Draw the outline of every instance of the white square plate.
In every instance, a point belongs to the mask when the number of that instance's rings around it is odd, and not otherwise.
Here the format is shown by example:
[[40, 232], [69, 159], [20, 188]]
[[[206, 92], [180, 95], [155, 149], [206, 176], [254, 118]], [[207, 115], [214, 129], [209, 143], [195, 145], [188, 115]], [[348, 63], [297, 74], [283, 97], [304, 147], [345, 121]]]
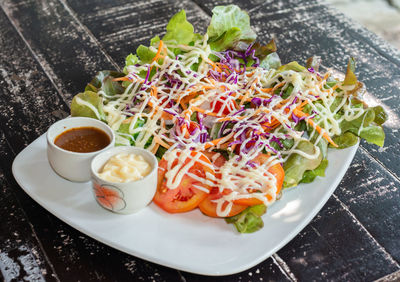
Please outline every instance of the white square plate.
[[65, 180], [54, 173], [48, 162], [46, 152], [46, 137], [42, 135], [26, 148], [15, 158], [12, 169], [16, 181], [36, 202], [63, 221], [85, 234], [109, 246], [143, 259], [166, 266], [194, 273], [206, 275], [227, 275], [243, 271], [263, 261], [281, 248], [305, 227], [323, 206], [336, 188], [349, 166], [356, 152], [358, 145], [342, 150], [330, 150], [328, 158], [329, 164], [324, 178], [318, 178], [312, 183], [283, 191], [281, 200], [272, 205], [263, 217], [265, 227], [254, 234], [239, 234], [231, 224], [226, 224], [224, 220], [211, 218], [203, 215], [198, 210], [183, 214], [168, 214], [152, 204], [138, 213], [130, 215], [118, 215], [101, 208], [96, 202], [92, 194], [90, 182], [84, 183], [75, 183]]

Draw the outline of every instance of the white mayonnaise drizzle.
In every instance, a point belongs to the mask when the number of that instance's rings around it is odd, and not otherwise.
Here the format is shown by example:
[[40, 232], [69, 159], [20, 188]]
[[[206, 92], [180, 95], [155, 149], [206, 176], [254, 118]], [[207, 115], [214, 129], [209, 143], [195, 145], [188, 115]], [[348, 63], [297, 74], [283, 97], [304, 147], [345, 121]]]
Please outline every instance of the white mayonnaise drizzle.
[[[110, 99], [104, 107], [108, 124], [116, 131], [124, 124], [129, 124], [128, 133], [117, 132], [117, 143], [128, 144], [132, 141], [137, 146], [156, 152], [160, 142], [169, 148], [162, 158], [167, 161], [165, 177], [167, 189], [178, 189], [184, 176], [189, 176], [195, 183], [193, 187], [207, 193], [211, 187], [217, 187], [221, 193], [226, 188], [233, 192], [214, 201], [217, 205], [217, 215], [227, 217], [235, 199], [257, 198], [268, 206], [277, 200], [277, 179], [270, 171], [273, 166], [281, 164], [294, 153], [309, 159], [317, 159], [321, 153], [317, 144], [324, 134], [332, 136], [341, 134], [340, 122], [344, 120], [352, 120], [362, 115], [363, 110], [349, 107], [351, 96], [348, 91], [339, 81], [336, 87], [340, 92], [326, 86], [327, 78], [331, 76], [329, 70], [323, 78], [320, 74], [305, 70], [301, 72], [290, 70], [279, 72], [273, 69], [249, 68], [243, 73], [232, 73], [222, 82], [213, 78], [210, 73], [215, 67], [208, 62], [211, 51], [206, 35], [192, 46], [180, 45], [164, 42], [168, 47], [161, 64], [156, 61], [146, 65], [126, 67], [132, 82], [123, 93]], [[215, 144], [208, 140], [204, 144], [198, 141], [205, 129], [199, 129], [191, 135], [181, 124], [185, 123], [189, 126], [190, 117], [195, 112], [202, 111], [209, 124], [224, 121], [224, 109], [232, 113], [227, 116], [233, 121], [230, 133], [221, 138], [219, 143]], [[300, 106], [305, 106], [305, 101], [311, 110], [311, 115], [304, 120], [312, 119], [314, 114], [319, 114], [314, 119], [314, 129], [310, 137], [318, 135], [314, 143], [314, 154], [309, 154], [296, 148], [300, 141], [309, 139], [294, 129], [296, 124], [293, 120]], [[210, 152], [242, 137], [242, 147], [255, 146], [248, 153], [234, 154], [219, 167], [212, 165], [222, 155], [216, 152], [207, 163], [202, 152]], [[254, 97], [270, 101], [255, 108], [248, 108], [238, 115], [232, 114]], [[277, 139], [293, 139], [294, 145], [289, 149], [281, 148], [278, 152], [270, 146]], [[264, 150], [269, 154], [268, 160], [254, 165], [250, 165]], [[141, 72], [148, 72], [150, 68], [157, 70], [153, 77], [145, 80], [136, 75]], [[280, 93], [271, 94], [282, 85], [281, 92], [286, 90], [289, 86], [293, 88], [291, 94], [285, 100]], [[207, 169], [201, 178], [193, 168], [197, 163]], [[191, 109], [182, 111], [179, 103], [187, 98]], [[176, 57], [172, 51], [175, 47], [187, 52]], [[266, 133], [256, 140], [248, 135]], [[198, 64], [198, 71], [194, 72], [191, 68], [194, 64]], [[135, 127], [138, 121], [144, 122], [143, 127]], [[337, 114], [340, 109], [345, 112], [339, 119]], [[176, 125], [167, 129], [166, 124]], [[87, 104], [99, 116], [97, 110]], [[319, 126], [320, 134], [315, 130]], [[236, 79], [237, 83], [228, 82]], [[157, 48], [151, 47], [155, 53]], [[84, 101], [77, 102], [86, 105]], [[229, 146], [228, 151], [234, 150]]]

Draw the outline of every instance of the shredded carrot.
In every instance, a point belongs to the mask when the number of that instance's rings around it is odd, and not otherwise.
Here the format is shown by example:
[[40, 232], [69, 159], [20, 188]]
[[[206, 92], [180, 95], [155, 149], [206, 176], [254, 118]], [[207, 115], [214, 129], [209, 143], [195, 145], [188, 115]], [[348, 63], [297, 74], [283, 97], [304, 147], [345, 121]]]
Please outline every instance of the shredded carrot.
[[[323, 129], [319, 126], [315, 124], [315, 122], [311, 119], [307, 119], [306, 121], [321, 135], [331, 144], [335, 147], [339, 147], [338, 146], [330, 137], [327, 132], [325, 132], [322, 134]], [[295, 108], [293, 111], [294, 114], [299, 117], [305, 117], [309, 116], [305, 113]]]
[[[160, 56], [163, 46], [163, 41], [161, 40], [160, 39], [159, 46], [158, 50], [154, 58], [152, 59], [151, 63], [152, 63], [160, 58]], [[153, 67], [153, 65], [151, 65], [150, 68], [150, 73]]]
[[130, 79], [126, 76], [122, 77], [120, 77], [112, 79], [112, 81], [129, 81]]
[[258, 79], [257, 77], [254, 81], [254, 83], [246, 93], [246, 94], [240, 97], [239, 99], [241, 100], [240, 104], [241, 106], [246, 102], [248, 97], [249, 97], [251, 91], [254, 90], [254, 85], [258, 83]]
[[185, 103], [181, 100], [179, 104], [180, 104], [180, 106], [184, 109], [182, 110], [187, 110], [187, 107]]
[[254, 75], [255, 73], [255, 71], [251, 71], [253, 72], [246, 74], [247, 77], [250, 77]]
[[306, 101], [302, 102], [298, 107], [295, 108], [299, 108], [297, 109], [301, 110], [305, 107], [304, 106], [308, 104], [308, 101]]
[[[240, 101], [240, 106], [242, 106], [247, 100], [248, 102], [248, 98], [250, 95], [250, 91], [247, 91], [246, 94], [238, 98], [242, 101]], [[251, 102], [251, 99], [250, 100]]]
[[273, 92], [279, 88], [279, 87], [283, 86], [286, 82], [282, 81], [284, 82], [279, 83], [272, 88], [272, 92]]
[[211, 60], [207, 58], [204, 60], [209, 64], [216, 70], [220, 72], [222, 72], [222, 70]]
[[260, 89], [262, 92], [269, 93], [274, 89], [272, 88], [262, 88]]
[[227, 137], [223, 137], [221, 138], [215, 139], [206, 143], [205, 144], [205, 149], [207, 149], [214, 146], [219, 145], [217, 144], [221, 143], [222, 140], [226, 138]]
[[157, 90], [158, 90], [156, 86], [152, 86], [151, 89], [151, 95], [156, 98], [157, 98]]
[[159, 136], [155, 135], [154, 134], [154, 138], [155, 142], [159, 144], [165, 148], [168, 148], [166, 149], [170, 148], [170, 145], [164, 142]]
[[161, 40], [160, 39], [159, 46], [158, 50], [155, 56], [152, 60], [152, 62], [157, 61], [160, 56], [163, 46], [163, 41]]
[[159, 143], [155, 143], [157, 144], [152, 148], [151, 152], [154, 154], [156, 153], [160, 145]]

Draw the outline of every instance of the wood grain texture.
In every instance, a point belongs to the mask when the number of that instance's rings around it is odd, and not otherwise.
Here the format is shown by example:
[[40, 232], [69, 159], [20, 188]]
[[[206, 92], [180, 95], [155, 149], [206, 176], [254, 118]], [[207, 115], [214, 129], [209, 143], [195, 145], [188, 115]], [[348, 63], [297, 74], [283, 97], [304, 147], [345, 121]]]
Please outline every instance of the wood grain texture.
[[[0, 133], [2, 165], [0, 169], [0, 179], [5, 196], [0, 196], [1, 212], [8, 231], [0, 230], [0, 256], [7, 252], [13, 261], [19, 263], [18, 257], [34, 258], [36, 264], [32, 269], [48, 280], [113, 281], [117, 280], [150, 281], [215, 281], [214, 277], [206, 277], [178, 271], [141, 260], [110, 248], [84, 235], [63, 223], [40, 207], [21, 190], [13, 179], [10, 168], [13, 156], [44, 132], [51, 123], [65, 116], [68, 111], [68, 103], [74, 94], [81, 91], [97, 70], [122, 67], [126, 55], [134, 51], [139, 44], [146, 44], [154, 36], [163, 34], [168, 19], [183, 7], [197, 31], [204, 32], [209, 21], [210, 10], [215, 4], [232, 2], [196, 1], [148, 1], [134, 2], [126, 0], [111, 1], [103, 0], [98, 1], [58, 0], [41, 1], [3, 0], [0, 4], [5, 13], [0, 12]], [[236, 1], [239, 5], [249, 11], [253, 25], [263, 42], [274, 36], [277, 40], [283, 61], [297, 60], [302, 61], [314, 54], [321, 55], [327, 65], [343, 70], [348, 54], [360, 57], [359, 72], [360, 79], [365, 81], [372, 95], [368, 97], [371, 102], [384, 103], [390, 114], [387, 132], [387, 146], [382, 151], [363, 142], [350, 169], [333, 197], [313, 221], [291, 242], [277, 254], [249, 270], [235, 275], [220, 277], [221, 281], [290, 281], [327, 280], [370, 281], [399, 270], [399, 216], [399, 146], [397, 129], [399, 125], [399, 54], [373, 35], [317, 2], [297, 0], [273, 1]], [[0, 257], [0, 266], [8, 259]], [[391, 170], [386, 172], [381, 163]], [[2, 243], [2, 238], [9, 238]]]
[[262, 262], [255, 266], [247, 270], [237, 274], [218, 277], [203, 276], [189, 273], [185, 272], [181, 272], [184, 281], [191, 282], [212, 282], [216, 281], [220, 282], [237, 281], [250, 281], [274, 281], [293, 281], [291, 274], [278, 263], [275, 258], [271, 257]]
[[[58, 281], [53, 267], [42, 247], [41, 243], [23, 208], [17, 196], [13, 190], [17, 187], [11, 185], [7, 179], [8, 175], [3, 172], [3, 164], [0, 170], [0, 231], [0, 281], [2, 276], [4, 281], [18, 280], [53, 281]], [[15, 155], [9, 150], [4, 132], [0, 131], [0, 157], [3, 163], [11, 163]]]
[[[400, 182], [391, 182], [392, 177], [390, 173], [377, 172], [379, 164], [370, 161], [370, 157], [360, 149], [354, 159], [342, 182], [337, 189], [334, 196], [328, 202], [322, 210], [304, 230], [277, 254], [286, 261], [295, 276], [302, 280], [311, 276], [318, 280], [359, 281], [372, 281], [400, 269], [397, 257], [399, 246], [398, 236], [399, 220], [398, 203], [389, 202], [394, 198], [389, 194], [399, 194]], [[376, 199], [374, 195], [378, 189], [385, 190], [387, 199]], [[372, 183], [368, 180], [374, 178], [383, 179], [383, 183]], [[343, 193], [348, 195], [339, 198]]]
[[0, 2], [2, 7], [12, 23], [29, 46], [34, 52], [37, 59], [54, 84], [56, 88], [64, 97], [65, 101], [69, 102], [75, 94], [81, 91], [99, 69], [115, 69], [116, 65], [106, 57], [102, 51], [101, 46], [97, 45], [95, 41], [73, 18], [60, 1], [53, 0], [51, 1], [10, 1], [6, 0]]
[[209, 18], [197, 5], [192, 2], [187, 0], [181, 1], [176, 1], [170, 0], [166, 1], [158, 0], [142, 1], [134, 4], [128, 0], [109, 1], [105, 0], [97, 1], [95, 7], [91, 1], [66, 0], [68, 4], [80, 20], [94, 35], [101, 42], [105, 49], [118, 64], [123, 66], [125, 62], [125, 57], [130, 53], [135, 53], [137, 47], [141, 44], [148, 46], [151, 38], [155, 36], [165, 34], [165, 28], [168, 21], [174, 14], [182, 9], [185, 9], [187, 18], [196, 28], [198, 32], [204, 32], [208, 24]]
[[400, 230], [400, 181], [392, 175], [386, 171], [381, 169], [380, 164], [369, 155], [361, 150], [356, 156], [353, 162], [335, 194], [345, 206], [359, 221], [395, 261], [400, 262], [400, 242], [399, 238]]
[[[84, 281], [112, 280], [117, 279], [146, 280], [151, 278], [157, 281], [176, 280], [180, 279], [179, 273], [175, 270], [148, 263], [105, 246], [73, 229], [50, 214], [36, 203], [16, 184], [11, 172], [12, 161], [16, 154], [39, 136], [46, 131], [49, 125], [64, 116], [68, 110], [68, 105], [63, 101], [37, 61], [33, 57], [29, 50], [2, 11], [0, 17], [0, 45], [4, 47], [0, 53], [0, 114], [1, 136], [1, 175], [9, 181], [3, 188], [6, 196], [0, 198], [3, 215], [1, 223], [7, 224], [14, 218], [14, 225], [8, 224], [6, 229], [0, 229], [4, 240], [0, 240], [0, 252], [3, 256], [0, 260], [0, 265], [4, 266], [9, 262], [17, 262], [19, 257], [37, 261], [30, 264], [32, 273], [41, 273], [46, 280], [50, 280], [53, 276], [65, 281], [80, 279]], [[14, 212], [17, 216], [21, 209], [26, 216], [20, 220], [15, 219]], [[22, 269], [23, 265], [19, 263], [21, 275], [25, 275]], [[46, 257], [50, 258], [52, 268], [46, 261]], [[11, 198], [13, 192], [18, 200]]]

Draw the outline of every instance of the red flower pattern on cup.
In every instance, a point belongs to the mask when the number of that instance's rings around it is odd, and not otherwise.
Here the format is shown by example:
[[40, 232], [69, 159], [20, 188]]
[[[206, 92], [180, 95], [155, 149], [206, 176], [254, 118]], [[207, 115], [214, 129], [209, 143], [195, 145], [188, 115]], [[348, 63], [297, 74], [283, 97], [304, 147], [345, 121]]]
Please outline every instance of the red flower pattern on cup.
[[120, 211], [124, 209], [125, 209], [126, 205], [123, 192], [118, 188], [114, 186], [108, 185], [101, 185], [97, 183], [93, 183], [93, 188], [97, 202], [103, 207], [109, 210], [114, 211]]

